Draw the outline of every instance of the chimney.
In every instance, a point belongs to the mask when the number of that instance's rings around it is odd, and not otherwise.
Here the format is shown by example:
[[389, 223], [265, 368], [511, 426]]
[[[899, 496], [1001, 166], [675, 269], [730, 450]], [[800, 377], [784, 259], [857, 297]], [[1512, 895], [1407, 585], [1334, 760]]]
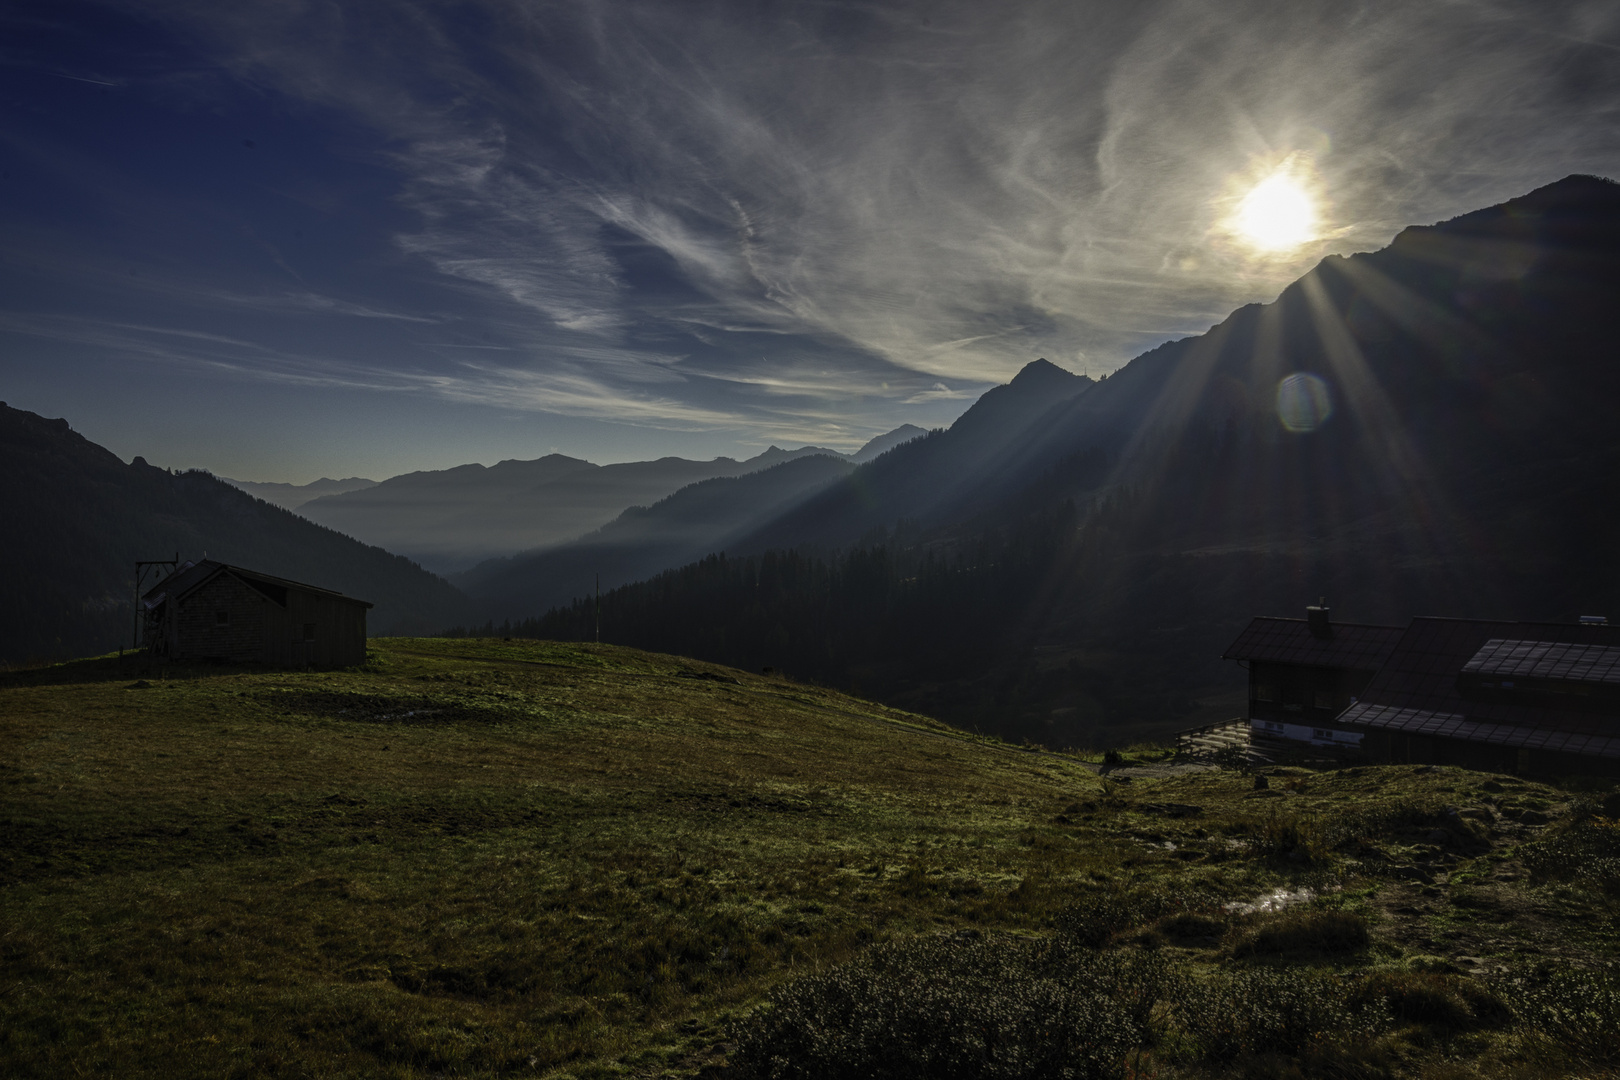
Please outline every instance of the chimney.
[[1314, 606], [1308, 606], [1306, 612], [1308, 627], [1313, 636], [1322, 639], [1328, 639], [1333, 636], [1329, 616], [1330, 609], [1325, 605], [1325, 597], [1319, 599], [1319, 604]]

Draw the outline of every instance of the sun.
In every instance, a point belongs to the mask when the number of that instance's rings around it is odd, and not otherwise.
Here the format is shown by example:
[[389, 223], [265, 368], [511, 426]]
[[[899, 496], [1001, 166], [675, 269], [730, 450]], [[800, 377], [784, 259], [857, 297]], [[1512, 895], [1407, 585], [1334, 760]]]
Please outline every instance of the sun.
[[1285, 163], [1249, 190], [1239, 201], [1231, 219], [1232, 231], [1257, 250], [1269, 253], [1286, 252], [1316, 238], [1318, 222], [1315, 200], [1297, 172]]

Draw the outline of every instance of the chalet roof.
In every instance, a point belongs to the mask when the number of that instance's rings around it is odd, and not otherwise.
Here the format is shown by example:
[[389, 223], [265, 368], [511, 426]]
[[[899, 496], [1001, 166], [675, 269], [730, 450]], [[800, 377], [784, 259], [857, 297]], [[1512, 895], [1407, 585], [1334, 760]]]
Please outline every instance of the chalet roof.
[[1463, 667], [1463, 672], [1487, 676], [1557, 680], [1570, 682], [1620, 684], [1620, 647], [1602, 645], [1508, 639], [1490, 639]]
[[1513, 672], [1521, 677], [1604, 684], [1616, 683], [1614, 663], [1620, 656], [1620, 626], [1541, 624], [1466, 619], [1415, 618], [1355, 703], [1337, 717], [1338, 722], [1498, 744], [1620, 757], [1620, 717], [1588, 708], [1572, 709], [1549, 704], [1545, 696], [1526, 700], [1503, 694], [1466, 696], [1459, 684], [1459, 675], [1488, 676]]
[[1560, 730], [1556, 728], [1479, 722], [1464, 715], [1436, 710], [1404, 709], [1360, 701], [1345, 711], [1336, 722], [1400, 730], [1407, 733], [1488, 743], [1502, 746], [1568, 752], [1620, 758], [1620, 734], [1583, 733]]
[[276, 602], [285, 606], [285, 594], [276, 595], [278, 590], [295, 589], [370, 608], [375, 605], [338, 592], [215, 561], [205, 559], [182, 567], [149, 590], [143, 598], [145, 607], [152, 610], [169, 598], [179, 600], [222, 573], [229, 573]]
[[1403, 628], [1362, 624], [1334, 623], [1330, 625], [1331, 637], [1317, 637], [1306, 620], [1257, 616], [1223, 654], [1223, 658], [1371, 671], [1378, 669], [1404, 634]]

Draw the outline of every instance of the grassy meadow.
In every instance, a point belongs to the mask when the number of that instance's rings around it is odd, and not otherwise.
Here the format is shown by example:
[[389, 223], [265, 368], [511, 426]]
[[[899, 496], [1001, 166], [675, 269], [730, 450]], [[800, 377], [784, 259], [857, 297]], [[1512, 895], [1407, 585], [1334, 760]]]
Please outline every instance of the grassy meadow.
[[1603, 784], [1551, 785], [1444, 768], [1279, 769], [1261, 788], [1241, 770], [1109, 777], [1079, 756], [1019, 749], [821, 688], [618, 647], [501, 640], [375, 639], [365, 667], [335, 673], [192, 667], [143, 672], [138, 661], [103, 658], [0, 675], [0, 1074], [8, 1077], [839, 1076], [1606, 1076], [1620, 1066], [1619, 802]]

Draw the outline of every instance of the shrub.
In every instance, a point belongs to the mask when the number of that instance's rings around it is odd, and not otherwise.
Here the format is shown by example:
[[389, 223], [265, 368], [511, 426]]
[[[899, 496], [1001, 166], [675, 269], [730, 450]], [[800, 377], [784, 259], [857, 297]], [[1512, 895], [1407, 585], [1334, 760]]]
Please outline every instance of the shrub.
[[1353, 1002], [1366, 1007], [1381, 1002], [1395, 1021], [1451, 1032], [1503, 1025], [1511, 1019], [1511, 1011], [1492, 990], [1468, 978], [1435, 972], [1414, 971], [1375, 973], [1357, 987]]
[[1579, 816], [1551, 836], [1526, 845], [1521, 859], [1532, 875], [1540, 879], [1583, 879], [1606, 891], [1620, 892], [1620, 821], [1598, 816]]
[[1295, 909], [1267, 919], [1249, 931], [1233, 947], [1233, 957], [1270, 955], [1300, 951], [1331, 953], [1352, 951], [1368, 946], [1370, 938], [1366, 922], [1361, 916], [1351, 912]]
[[1211, 894], [1196, 890], [1174, 890], [1163, 887], [1128, 889], [1116, 886], [1088, 897], [1061, 911], [1055, 920], [1059, 936], [1069, 941], [1094, 948], [1101, 948], [1125, 931], [1179, 914], [1211, 914], [1220, 910], [1220, 901]]
[[1286, 969], [1262, 969], [1229, 973], [1217, 973], [1205, 979], [1169, 984], [1174, 997], [1173, 1010], [1178, 1024], [1193, 1038], [1202, 1059], [1215, 1064], [1240, 1057], [1267, 1054], [1298, 1055], [1327, 1042], [1366, 1040], [1387, 1023], [1387, 1011], [1378, 1003], [1352, 1003], [1342, 980], [1334, 976]]
[[1496, 986], [1533, 1039], [1541, 1040], [1556, 1051], [1592, 1063], [1620, 1065], [1620, 973], [1613, 968], [1602, 970], [1558, 968], [1508, 976]]
[[1224, 934], [1227, 926], [1226, 921], [1212, 914], [1188, 911], [1176, 914], [1160, 920], [1155, 927], [1158, 932], [1171, 940], [1182, 941], [1193, 939], [1213, 938], [1218, 939]]
[[823, 1080], [930, 1077], [938, 1080], [1068, 1078], [1079, 1080], [1120, 1076], [1126, 1053], [1152, 1040], [1148, 1018], [1164, 993], [1165, 969], [1153, 956], [1093, 953], [1062, 943], [1032, 943], [1003, 938], [969, 939], [958, 934], [876, 947], [848, 964], [786, 984], [738, 1027], [732, 1063], [736, 1075], [751, 1080]]
[[1254, 849], [1258, 854], [1275, 857], [1290, 857], [1311, 862], [1326, 861], [1330, 856], [1336, 837], [1325, 823], [1315, 816], [1286, 814], [1274, 810], [1267, 817], [1249, 822], [1247, 831], [1251, 834]]

